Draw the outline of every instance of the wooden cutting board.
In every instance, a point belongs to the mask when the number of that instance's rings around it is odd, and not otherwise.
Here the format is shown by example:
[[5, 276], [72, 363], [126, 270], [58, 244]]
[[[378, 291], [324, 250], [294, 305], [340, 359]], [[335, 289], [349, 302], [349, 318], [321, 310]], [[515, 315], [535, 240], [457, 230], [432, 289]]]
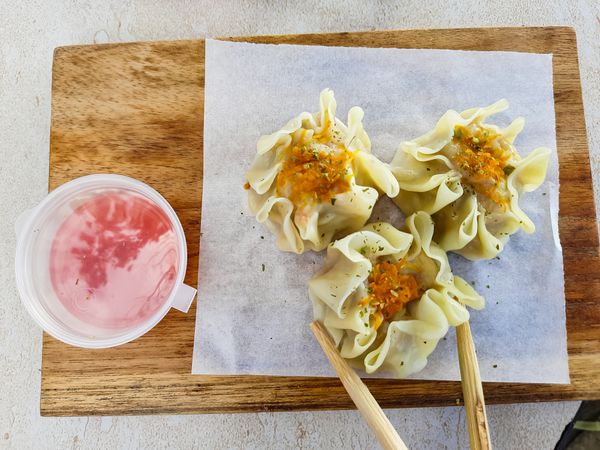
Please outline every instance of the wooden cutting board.
[[[66, 47], [55, 49], [53, 69], [49, 189], [53, 189], [72, 178], [99, 172], [119, 173], [143, 180], [161, 192], [176, 210], [186, 231], [189, 255], [186, 284], [197, 285], [202, 179], [204, 65], [204, 41], [198, 40]], [[598, 237], [580, 85], [575, 32], [570, 28], [493, 28], [489, 29], [419, 30], [232, 38], [239, 41], [320, 45], [522, 51], [554, 54], [553, 63], [558, 150], [560, 162], [560, 232], [564, 255], [567, 307], [568, 344], [571, 385], [483, 383], [488, 403], [532, 402], [600, 398], [600, 265]], [[42, 416], [271, 411], [354, 408], [338, 379], [252, 376], [200, 376], [191, 374], [196, 308], [186, 315], [173, 310], [154, 330], [132, 343], [108, 350], [86, 350], [70, 347], [46, 335], [43, 344], [41, 399]], [[373, 379], [366, 383], [383, 407], [411, 407], [462, 404], [462, 394], [459, 382], [413, 381]]]

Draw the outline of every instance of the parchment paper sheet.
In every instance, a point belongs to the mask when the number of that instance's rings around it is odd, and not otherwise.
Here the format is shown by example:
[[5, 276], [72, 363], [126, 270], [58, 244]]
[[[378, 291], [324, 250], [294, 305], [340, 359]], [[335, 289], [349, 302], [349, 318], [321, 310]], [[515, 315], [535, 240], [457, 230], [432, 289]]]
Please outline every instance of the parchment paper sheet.
[[[514, 234], [499, 259], [473, 263], [451, 254], [453, 272], [472, 282], [488, 303], [483, 311], [472, 311], [471, 324], [483, 380], [491, 381], [546, 383], [568, 383], [562, 253], [558, 237], [558, 178], [552, 81], [552, 55], [499, 52], [354, 48], [247, 44], [206, 40], [204, 168], [199, 286], [193, 373], [216, 374], [257, 374], [303, 376], [331, 376], [335, 375], [308, 327], [312, 317], [312, 306], [307, 294], [307, 281], [321, 266], [325, 252], [300, 255], [280, 252], [271, 233], [248, 214], [243, 176], [254, 156], [258, 136], [274, 132], [301, 111], [317, 112], [320, 91], [327, 87], [334, 90], [338, 105], [337, 116], [345, 121], [348, 109], [356, 104], [365, 110], [365, 128], [371, 139], [374, 154], [389, 163], [400, 142], [426, 133], [447, 109], [461, 110], [475, 106], [485, 106], [503, 97], [510, 101], [510, 110], [493, 117], [492, 124], [505, 125], [516, 116], [524, 116], [527, 124], [515, 143], [523, 157], [538, 145], [554, 149], [545, 184], [536, 192], [524, 195], [520, 203], [538, 227], [534, 235]], [[460, 379], [453, 329], [430, 357], [427, 367], [412, 378], [448, 380]], [[402, 215], [389, 201], [380, 201], [371, 216], [402, 226]]]

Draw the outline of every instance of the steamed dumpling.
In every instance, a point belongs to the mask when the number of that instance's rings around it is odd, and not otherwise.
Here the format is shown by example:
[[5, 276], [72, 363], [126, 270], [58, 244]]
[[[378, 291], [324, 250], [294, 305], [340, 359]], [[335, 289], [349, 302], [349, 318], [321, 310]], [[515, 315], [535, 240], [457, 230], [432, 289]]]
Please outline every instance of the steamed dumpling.
[[371, 143], [362, 123], [363, 111], [356, 106], [349, 111], [347, 125], [335, 117], [336, 104], [332, 90], [324, 89], [320, 96], [320, 111], [315, 114], [305, 112], [290, 121], [280, 130], [270, 135], [262, 136], [257, 143], [257, 154], [246, 175], [250, 209], [260, 223], [264, 223], [277, 237], [279, 249], [300, 254], [308, 249], [318, 251], [323, 249], [337, 236], [360, 229], [369, 218], [380, 191], [392, 197], [398, 195], [399, 189], [398, 183], [387, 165], [378, 160], [371, 152]]
[[504, 129], [483, 122], [490, 116], [508, 108], [507, 100], [501, 100], [491, 106], [466, 110], [460, 114], [452, 110], [444, 114], [432, 131], [412, 141], [402, 143], [391, 164], [393, 172], [400, 184], [400, 193], [394, 200], [406, 215], [421, 210], [432, 215], [436, 225], [435, 238], [444, 250], [456, 252], [472, 260], [493, 258], [501, 252], [510, 235], [521, 229], [528, 233], [534, 233], [535, 225], [519, 207], [519, 198], [522, 193], [536, 190], [545, 179], [550, 153], [548, 148], [538, 147], [523, 160], [512, 143], [524, 125], [524, 119], [518, 118]]
[[388, 223], [374, 223], [331, 244], [328, 249], [324, 267], [309, 283], [309, 294], [313, 303], [315, 318], [322, 321], [340, 349], [341, 355], [370, 374], [380, 369], [392, 371], [399, 377], [404, 377], [423, 369], [440, 339], [447, 333], [449, 326], [456, 326], [470, 319], [464, 304], [477, 309], [484, 308], [484, 299], [475, 292], [471, 286], [458, 276], [453, 276], [446, 254], [432, 239], [434, 228], [431, 218], [427, 213], [419, 212], [406, 219], [407, 232], [401, 232]]

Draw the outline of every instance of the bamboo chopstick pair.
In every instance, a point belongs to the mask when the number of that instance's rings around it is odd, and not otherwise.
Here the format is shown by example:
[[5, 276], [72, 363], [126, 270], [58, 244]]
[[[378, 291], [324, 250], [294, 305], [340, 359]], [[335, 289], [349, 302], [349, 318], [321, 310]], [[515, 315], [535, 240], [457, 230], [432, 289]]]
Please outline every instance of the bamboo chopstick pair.
[[[384, 449], [407, 450], [406, 446], [367, 387], [356, 373], [340, 355], [329, 334], [321, 322], [316, 321], [311, 324], [311, 328], [323, 350], [331, 363], [345, 388], [360, 412]], [[467, 418], [471, 449], [482, 450], [491, 450], [486, 412], [481, 380], [469, 323], [465, 323], [457, 327], [457, 340], [463, 395]]]

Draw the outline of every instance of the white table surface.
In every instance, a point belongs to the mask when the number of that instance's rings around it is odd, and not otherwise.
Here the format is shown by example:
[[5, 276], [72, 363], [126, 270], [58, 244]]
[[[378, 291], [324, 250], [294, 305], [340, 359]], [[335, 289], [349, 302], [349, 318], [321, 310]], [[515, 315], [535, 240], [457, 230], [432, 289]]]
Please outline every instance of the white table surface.
[[[13, 225], [18, 213], [39, 201], [47, 191], [52, 49], [61, 45], [146, 40], [194, 38], [210, 36], [320, 32], [407, 28], [569, 25], [577, 29], [583, 96], [596, 192], [600, 167], [600, 2], [595, 0], [561, 1], [534, 0], [445, 2], [441, 1], [360, 2], [277, 1], [126, 1], [0, 1], [0, 236], [0, 448], [123, 448], [377, 448], [377, 443], [356, 411], [219, 415], [128, 417], [40, 418], [39, 409], [41, 334], [20, 304], [13, 276], [14, 233]], [[571, 420], [579, 402], [490, 406], [488, 412], [495, 449], [552, 449], [565, 425]], [[389, 410], [387, 414], [411, 449], [468, 449], [463, 408], [437, 408]]]

